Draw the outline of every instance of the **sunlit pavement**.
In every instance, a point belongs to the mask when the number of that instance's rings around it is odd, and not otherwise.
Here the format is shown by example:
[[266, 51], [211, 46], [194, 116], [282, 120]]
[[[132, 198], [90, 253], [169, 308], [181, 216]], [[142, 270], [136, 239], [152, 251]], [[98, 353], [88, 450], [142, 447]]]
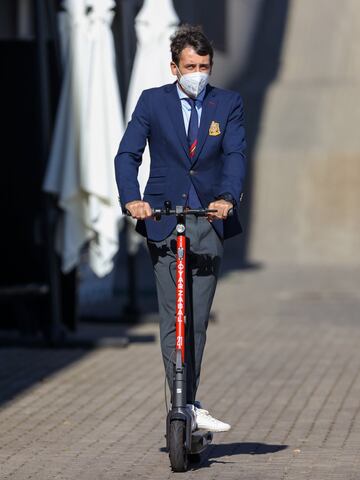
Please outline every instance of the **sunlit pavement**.
[[215, 434], [213, 444], [202, 457], [201, 463], [193, 465], [187, 474], [175, 474], [170, 471], [164, 436], [165, 415], [163, 367], [159, 349], [158, 326], [153, 323], [144, 323], [127, 331], [132, 340], [126, 348], [107, 346], [88, 350], [74, 349], [57, 350], [8, 348], [1, 349], [0, 479], [68, 480], [184, 478], [254, 480], [328, 479], [359, 480], [360, 474], [360, 270], [349, 267], [265, 267], [225, 273], [219, 284], [214, 304], [214, 321], [210, 323], [198, 398], [213, 415], [233, 425], [229, 433]]

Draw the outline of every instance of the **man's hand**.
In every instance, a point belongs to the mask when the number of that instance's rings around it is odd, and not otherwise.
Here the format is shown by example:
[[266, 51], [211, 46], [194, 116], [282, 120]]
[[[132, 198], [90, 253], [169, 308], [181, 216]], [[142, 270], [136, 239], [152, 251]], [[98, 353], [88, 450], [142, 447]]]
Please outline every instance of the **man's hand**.
[[140, 200], [136, 200], [134, 201], [128, 202], [125, 206], [125, 207], [131, 214], [132, 218], [140, 220], [143, 220], [152, 216], [152, 210], [149, 204], [146, 202]]
[[221, 219], [223, 220], [227, 218], [229, 210], [233, 208], [233, 204], [232, 203], [222, 199], [209, 203], [208, 209], [212, 209], [217, 210], [217, 212], [211, 213], [208, 214], [208, 219], [211, 223], [214, 219]]

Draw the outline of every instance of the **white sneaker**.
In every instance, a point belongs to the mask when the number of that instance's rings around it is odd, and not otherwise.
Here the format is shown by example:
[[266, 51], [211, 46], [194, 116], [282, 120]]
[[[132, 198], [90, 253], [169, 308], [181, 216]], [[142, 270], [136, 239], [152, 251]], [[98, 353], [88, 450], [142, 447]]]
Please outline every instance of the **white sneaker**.
[[[231, 425], [220, 421], [211, 416], [207, 410], [195, 406], [196, 422], [197, 428], [207, 430], [213, 432], [224, 432], [230, 430]], [[200, 402], [195, 402], [198, 404]]]
[[187, 404], [187, 408], [189, 411], [191, 416], [192, 430], [193, 431], [195, 431], [197, 429], [196, 414], [196, 407], [192, 404]]

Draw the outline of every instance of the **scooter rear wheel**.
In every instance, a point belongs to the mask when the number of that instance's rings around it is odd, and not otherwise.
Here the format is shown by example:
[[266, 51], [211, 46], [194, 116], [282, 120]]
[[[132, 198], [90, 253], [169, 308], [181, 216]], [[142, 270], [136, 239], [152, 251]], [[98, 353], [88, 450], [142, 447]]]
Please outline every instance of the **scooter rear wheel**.
[[169, 436], [169, 455], [171, 467], [174, 472], [183, 472], [187, 470], [188, 466], [188, 462], [187, 453], [185, 445], [186, 431], [186, 426], [184, 421], [180, 420], [174, 420], [170, 423]]

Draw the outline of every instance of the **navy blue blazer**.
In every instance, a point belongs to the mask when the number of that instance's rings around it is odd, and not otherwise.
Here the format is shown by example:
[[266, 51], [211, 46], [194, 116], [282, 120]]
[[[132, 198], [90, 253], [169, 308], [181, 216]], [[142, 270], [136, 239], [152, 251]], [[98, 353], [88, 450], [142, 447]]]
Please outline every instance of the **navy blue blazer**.
[[[194, 158], [190, 158], [181, 105], [175, 83], [143, 91], [122, 139], [115, 160], [115, 169], [120, 201], [123, 209], [126, 203], [141, 198], [137, 179], [138, 169], [142, 159], [142, 155], [148, 139], [151, 159], [150, 174], [144, 193], [143, 200], [149, 203], [152, 208], [162, 208], [165, 200], [171, 200], [173, 208], [177, 205], [185, 205], [192, 181], [203, 207], [207, 207], [218, 195], [228, 192], [238, 204], [242, 192], [246, 166], [243, 103], [241, 97], [238, 93], [213, 87], [208, 84], [204, 98], [196, 152]], [[167, 237], [173, 230], [176, 224], [175, 217], [163, 217], [158, 223], [152, 219], [137, 222], [137, 231], [151, 240], [160, 241]], [[212, 224], [221, 238], [228, 238], [242, 231], [238, 215], [236, 214], [226, 220], [215, 220]]]

